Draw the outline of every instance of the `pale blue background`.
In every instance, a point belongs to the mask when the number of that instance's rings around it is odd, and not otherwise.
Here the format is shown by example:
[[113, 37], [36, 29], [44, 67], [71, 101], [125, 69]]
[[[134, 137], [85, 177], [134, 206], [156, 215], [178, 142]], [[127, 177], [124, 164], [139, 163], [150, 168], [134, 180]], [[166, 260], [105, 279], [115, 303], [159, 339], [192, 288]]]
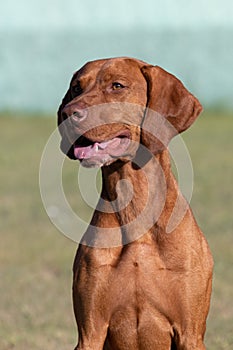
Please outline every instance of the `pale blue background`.
[[132, 56], [163, 67], [179, 77], [192, 92], [197, 95], [205, 107], [215, 107], [233, 110], [233, 0], [166, 0], [160, 1], [142, 0], [84, 0], [9, 0], [0, 4], [0, 110], [30, 111], [55, 112], [62, 96], [66, 89], [72, 73], [86, 62], [97, 58], [119, 56]]

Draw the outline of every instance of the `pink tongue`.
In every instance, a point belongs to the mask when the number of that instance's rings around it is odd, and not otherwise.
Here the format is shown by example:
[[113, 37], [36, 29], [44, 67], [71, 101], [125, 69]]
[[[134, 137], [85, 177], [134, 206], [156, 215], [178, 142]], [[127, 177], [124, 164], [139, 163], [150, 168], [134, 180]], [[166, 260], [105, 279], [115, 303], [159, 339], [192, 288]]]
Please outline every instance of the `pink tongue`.
[[[107, 154], [116, 155], [123, 150], [120, 149], [123, 147], [119, 147], [121, 143], [121, 138], [117, 137], [113, 139], [105, 142], [99, 143], [97, 142], [92, 145], [84, 147], [75, 146], [74, 150], [74, 154], [77, 159], [86, 159], [91, 158], [95, 156]], [[118, 148], [116, 151], [117, 146]]]

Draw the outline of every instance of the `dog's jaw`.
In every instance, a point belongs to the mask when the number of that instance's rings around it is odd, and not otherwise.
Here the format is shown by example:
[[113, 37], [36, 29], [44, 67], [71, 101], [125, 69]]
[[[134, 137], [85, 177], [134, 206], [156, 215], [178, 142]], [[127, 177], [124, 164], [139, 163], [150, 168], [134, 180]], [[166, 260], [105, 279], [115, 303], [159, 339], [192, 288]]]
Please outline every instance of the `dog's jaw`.
[[79, 160], [83, 166], [88, 167], [100, 167], [105, 165], [109, 165], [117, 159], [128, 156], [128, 151], [131, 141], [129, 132], [125, 131], [105, 141], [92, 141], [85, 138], [81, 137], [81, 141], [77, 140], [74, 144], [73, 149], [74, 147], [74, 154], [75, 158]]

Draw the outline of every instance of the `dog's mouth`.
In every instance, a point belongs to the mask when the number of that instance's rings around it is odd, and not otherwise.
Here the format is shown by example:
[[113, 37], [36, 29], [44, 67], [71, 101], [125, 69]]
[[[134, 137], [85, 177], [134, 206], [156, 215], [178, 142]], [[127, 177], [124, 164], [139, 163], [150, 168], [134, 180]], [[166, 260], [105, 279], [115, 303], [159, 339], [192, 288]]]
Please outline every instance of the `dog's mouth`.
[[108, 140], [99, 142], [90, 140], [84, 136], [80, 136], [74, 144], [74, 154], [76, 158], [80, 160], [94, 158], [103, 158], [106, 156], [111, 156], [112, 158], [116, 158], [125, 155], [128, 147], [130, 143], [130, 132], [126, 131], [116, 135], [112, 138]]

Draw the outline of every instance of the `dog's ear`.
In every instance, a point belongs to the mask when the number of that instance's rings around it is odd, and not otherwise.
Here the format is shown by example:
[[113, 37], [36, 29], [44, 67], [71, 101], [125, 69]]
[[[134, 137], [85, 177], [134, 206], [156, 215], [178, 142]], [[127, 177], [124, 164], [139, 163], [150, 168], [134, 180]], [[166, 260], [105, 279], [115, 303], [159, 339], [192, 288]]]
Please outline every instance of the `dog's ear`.
[[146, 65], [141, 68], [143, 74], [147, 82], [148, 88], [148, 94], [147, 109], [144, 120], [142, 124], [141, 142], [154, 154], [160, 152], [167, 147], [172, 137], [190, 127], [202, 110], [202, 107], [200, 103], [184, 86], [176, 77], [157, 66]]
[[73, 146], [68, 139], [66, 135], [65, 129], [65, 125], [64, 120], [62, 116], [62, 111], [66, 104], [68, 104], [72, 99], [71, 95], [70, 88], [69, 88], [64, 97], [60, 106], [59, 107], [57, 114], [58, 118], [58, 128], [62, 138], [61, 140], [60, 147], [63, 153], [67, 155], [70, 159], [76, 159], [74, 155]]

